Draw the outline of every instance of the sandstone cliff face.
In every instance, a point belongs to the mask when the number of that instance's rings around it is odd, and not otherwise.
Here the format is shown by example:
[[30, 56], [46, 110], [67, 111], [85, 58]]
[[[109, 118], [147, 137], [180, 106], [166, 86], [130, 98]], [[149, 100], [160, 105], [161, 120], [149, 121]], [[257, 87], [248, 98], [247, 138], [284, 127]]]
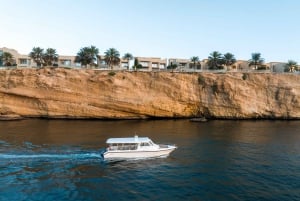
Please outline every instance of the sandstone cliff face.
[[168, 117], [172, 118], [202, 116], [217, 118], [243, 119], [248, 118], [277, 118], [300, 119], [300, 76], [293, 74], [233, 73], [220, 74], [208, 73], [197, 74], [161, 72], [118, 72], [110, 76], [108, 71], [88, 70], [71, 70], [59, 68], [54, 69], [46, 68], [44, 69], [24, 69], [0, 70], [0, 116], [42, 117], [53, 118], [100, 118], [127, 119], [157, 117]]

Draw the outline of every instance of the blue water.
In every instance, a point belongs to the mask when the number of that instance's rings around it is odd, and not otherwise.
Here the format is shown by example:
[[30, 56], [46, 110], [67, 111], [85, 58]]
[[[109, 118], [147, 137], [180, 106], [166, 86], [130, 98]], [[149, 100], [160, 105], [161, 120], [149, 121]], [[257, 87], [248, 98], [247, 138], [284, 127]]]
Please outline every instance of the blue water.
[[[186, 120], [134, 121], [91, 121], [37, 120], [26, 120], [10, 122], [0, 122], [0, 200], [300, 200], [300, 121], [211, 121], [204, 123], [197, 123]], [[176, 144], [179, 148], [166, 158], [144, 160], [113, 162], [104, 162], [101, 157], [101, 152], [105, 147], [105, 140], [109, 137], [118, 137], [131, 136], [135, 133], [152, 138], [154, 142]]]

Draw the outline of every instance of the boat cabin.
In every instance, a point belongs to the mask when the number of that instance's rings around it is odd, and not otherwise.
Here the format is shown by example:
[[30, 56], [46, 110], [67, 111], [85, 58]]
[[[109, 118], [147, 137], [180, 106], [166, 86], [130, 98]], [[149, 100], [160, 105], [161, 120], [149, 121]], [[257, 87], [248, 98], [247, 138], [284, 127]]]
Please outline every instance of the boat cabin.
[[148, 147], [152, 147], [156, 145], [147, 137], [142, 137], [134, 136], [136, 137], [122, 138], [109, 138], [106, 142], [108, 145], [108, 149], [109, 151], [126, 150], [132, 150], [143, 149], [147, 149]]

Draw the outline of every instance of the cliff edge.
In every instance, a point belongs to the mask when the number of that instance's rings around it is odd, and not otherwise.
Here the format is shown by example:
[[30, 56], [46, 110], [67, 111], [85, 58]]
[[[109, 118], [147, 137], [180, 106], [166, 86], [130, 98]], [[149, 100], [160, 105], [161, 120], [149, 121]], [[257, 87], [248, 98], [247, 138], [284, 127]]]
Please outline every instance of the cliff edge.
[[203, 116], [213, 118], [244, 119], [261, 118], [284, 119], [300, 119], [300, 76], [295, 74], [247, 73], [182, 73], [160, 72], [117, 72], [83, 69], [45, 68], [41, 69], [22, 69], [0, 70], [0, 118], [11, 117], [16, 118], [21, 117], [72, 118], [129, 119], [153, 118], [179, 118]]

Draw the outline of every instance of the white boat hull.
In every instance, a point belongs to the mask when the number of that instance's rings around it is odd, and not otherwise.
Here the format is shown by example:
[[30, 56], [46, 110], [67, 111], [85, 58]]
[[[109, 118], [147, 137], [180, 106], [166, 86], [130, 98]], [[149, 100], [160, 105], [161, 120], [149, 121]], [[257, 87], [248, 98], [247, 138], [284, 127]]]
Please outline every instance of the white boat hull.
[[151, 158], [164, 157], [169, 155], [176, 147], [174, 146], [170, 146], [167, 148], [155, 150], [135, 150], [117, 151], [112, 151], [108, 150], [102, 154], [105, 160], [119, 160], [134, 159]]

